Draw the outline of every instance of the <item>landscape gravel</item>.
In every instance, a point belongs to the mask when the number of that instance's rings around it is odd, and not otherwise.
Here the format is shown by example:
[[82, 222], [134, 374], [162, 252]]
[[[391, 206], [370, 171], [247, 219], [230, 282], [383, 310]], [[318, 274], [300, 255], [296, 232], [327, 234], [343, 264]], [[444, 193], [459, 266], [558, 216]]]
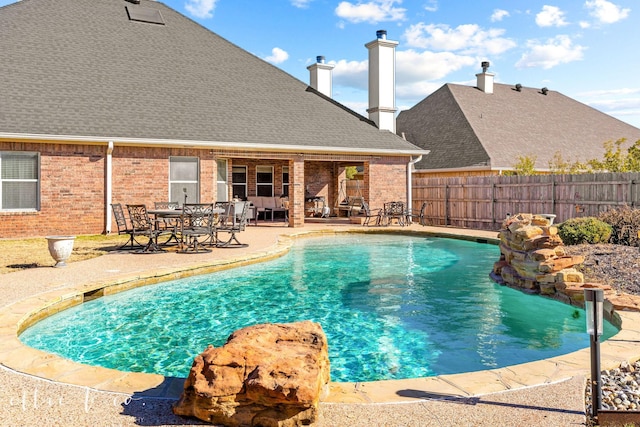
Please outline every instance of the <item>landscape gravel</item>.
[[[565, 252], [569, 255], [581, 255], [585, 257], [584, 263], [577, 269], [585, 274], [585, 281], [605, 284], [609, 285], [617, 291], [640, 296], [640, 248], [635, 247], [607, 244], [580, 244], [582, 245], [565, 246]], [[605, 410], [636, 411], [640, 409], [640, 361], [631, 364], [624, 362], [616, 369], [601, 371], [601, 409]], [[585, 405], [587, 414], [592, 414], [592, 402], [591, 385], [587, 384], [585, 390]]]

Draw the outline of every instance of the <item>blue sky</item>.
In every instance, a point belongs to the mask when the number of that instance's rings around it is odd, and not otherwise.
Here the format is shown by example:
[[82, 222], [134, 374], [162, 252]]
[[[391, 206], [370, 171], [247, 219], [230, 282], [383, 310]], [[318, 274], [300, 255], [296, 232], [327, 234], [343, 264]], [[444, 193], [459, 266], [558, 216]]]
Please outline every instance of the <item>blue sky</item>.
[[[640, 128], [640, 55], [638, 51], [640, 36], [640, 3], [636, 0], [567, 0], [561, 1], [513, 0], [479, 1], [457, 0], [365, 0], [361, 1], [317, 0], [163, 0], [166, 4], [242, 48], [271, 63], [304, 82], [309, 83], [308, 67], [319, 54], [335, 66], [333, 73], [333, 98], [366, 116], [367, 100], [367, 50], [363, 45], [375, 39], [376, 30], [387, 29], [388, 39], [398, 41], [396, 60], [396, 104], [399, 109], [407, 109], [446, 83], [474, 85], [482, 61], [489, 61], [496, 82], [537, 88], [548, 87]], [[0, 6], [14, 1], [0, 0]]]

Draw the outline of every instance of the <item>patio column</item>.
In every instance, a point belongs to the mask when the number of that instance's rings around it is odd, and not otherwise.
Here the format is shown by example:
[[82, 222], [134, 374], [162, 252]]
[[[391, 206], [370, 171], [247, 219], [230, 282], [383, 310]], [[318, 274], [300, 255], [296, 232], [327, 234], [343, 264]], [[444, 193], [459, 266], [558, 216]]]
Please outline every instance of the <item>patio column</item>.
[[304, 226], [305, 203], [305, 189], [304, 184], [305, 180], [304, 165], [304, 155], [300, 154], [289, 160], [289, 177], [290, 181], [289, 190], [289, 227], [300, 227]]

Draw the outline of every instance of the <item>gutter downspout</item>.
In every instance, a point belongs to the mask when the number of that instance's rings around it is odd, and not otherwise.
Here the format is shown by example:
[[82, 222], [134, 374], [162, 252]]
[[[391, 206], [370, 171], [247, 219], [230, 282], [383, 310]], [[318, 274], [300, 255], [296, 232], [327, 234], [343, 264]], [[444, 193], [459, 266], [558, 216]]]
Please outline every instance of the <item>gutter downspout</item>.
[[[411, 213], [412, 209], [412, 173], [413, 165], [418, 162], [422, 159], [422, 155], [419, 155], [416, 159], [412, 159], [408, 162], [407, 167], [407, 212]], [[411, 216], [408, 216], [407, 220], [408, 224], [411, 224]]]
[[112, 210], [111, 206], [112, 200], [112, 155], [114, 148], [114, 141], [108, 141], [106, 157], [106, 162], [105, 166], [106, 170], [105, 183], [105, 210], [106, 214], [105, 231], [106, 234], [110, 234], [112, 225]]

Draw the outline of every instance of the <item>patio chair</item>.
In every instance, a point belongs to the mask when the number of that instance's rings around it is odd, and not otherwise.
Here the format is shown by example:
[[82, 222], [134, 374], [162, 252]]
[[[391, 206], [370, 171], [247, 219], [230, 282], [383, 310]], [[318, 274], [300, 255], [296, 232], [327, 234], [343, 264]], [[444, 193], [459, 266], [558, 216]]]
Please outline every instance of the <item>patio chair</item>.
[[390, 225], [393, 223], [394, 219], [398, 225], [403, 226], [405, 225], [405, 217], [406, 215], [404, 202], [391, 201], [391, 202], [384, 203], [383, 212], [383, 217], [380, 225]]
[[135, 253], [146, 253], [163, 252], [165, 251], [158, 246], [158, 236], [168, 232], [165, 230], [158, 229], [156, 225], [156, 221], [151, 220], [144, 204], [128, 204], [127, 209], [129, 213], [129, 217], [131, 222], [132, 234], [134, 239], [138, 236], [142, 236], [148, 239], [147, 244], [140, 250]]
[[417, 211], [408, 210], [406, 214], [406, 219], [407, 225], [417, 221], [420, 225], [425, 226], [426, 224], [425, 215], [424, 215], [427, 204], [427, 202], [423, 202], [420, 209], [416, 212]]
[[[139, 242], [135, 240], [135, 236], [133, 230], [128, 221], [126, 217], [123, 209], [121, 203], [111, 204], [113, 214], [114, 214], [119, 235], [129, 235], [129, 240], [122, 245], [117, 248], [120, 249], [132, 249], [136, 247], [143, 247]], [[130, 244], [129, 248], [126, 247]]]
[[210, 248], [205, 247], [206, 244], [212, 246], [215, 240], [215, 222], [213, 210], [213, 203], [200, 203], [196, 204], [183, 204], [183, 210], [180, 219], [180, 233], [181, 237], [180, 242], [179, 253], [194, 253], [211, 252]]
[[[166, 245], [173, 240], [179, 245], [178, 233], [178, 229], [180, 224], [179, 218], [172, 218], [164, 217], [157, 219], [157, 227], [162, 230], [165, 230], [171, 233], [167, 241], [163, 242], [162, 245]], [[179, 210], [179, 202], [171, 202], [155, 201], [154, 204], [154, 209], [159, 210]]]
[[[362, 224], [363, 226], [376, 225], [376, 226], [381, 225], [382, 215], [382, 209], [376, 209], [372, 210], [369, 206], [368, 203], [363, 201], [362, 204], [362, 212], [364, 215], [364, 220]], [[374, 220], [372, 224], [371, 220]]]
[[[238, 241], [237, 234], [245, 230], [247, 223], [247, 216], [249, 205], [248, 201], [243, 203], [236, 203], [230, 204], [225, 214], [221, 214], [215, 228], [215, 239], [217, 247], [234, 247], [239, 248], [248, 246], [248, 244], [244, 244]], [[219, 233], [228, 233], [229, 237], [225, 240], [223, 240], [219, 237]], [[238, 206], [242, 206], [240, 214], [234, 209]]]

